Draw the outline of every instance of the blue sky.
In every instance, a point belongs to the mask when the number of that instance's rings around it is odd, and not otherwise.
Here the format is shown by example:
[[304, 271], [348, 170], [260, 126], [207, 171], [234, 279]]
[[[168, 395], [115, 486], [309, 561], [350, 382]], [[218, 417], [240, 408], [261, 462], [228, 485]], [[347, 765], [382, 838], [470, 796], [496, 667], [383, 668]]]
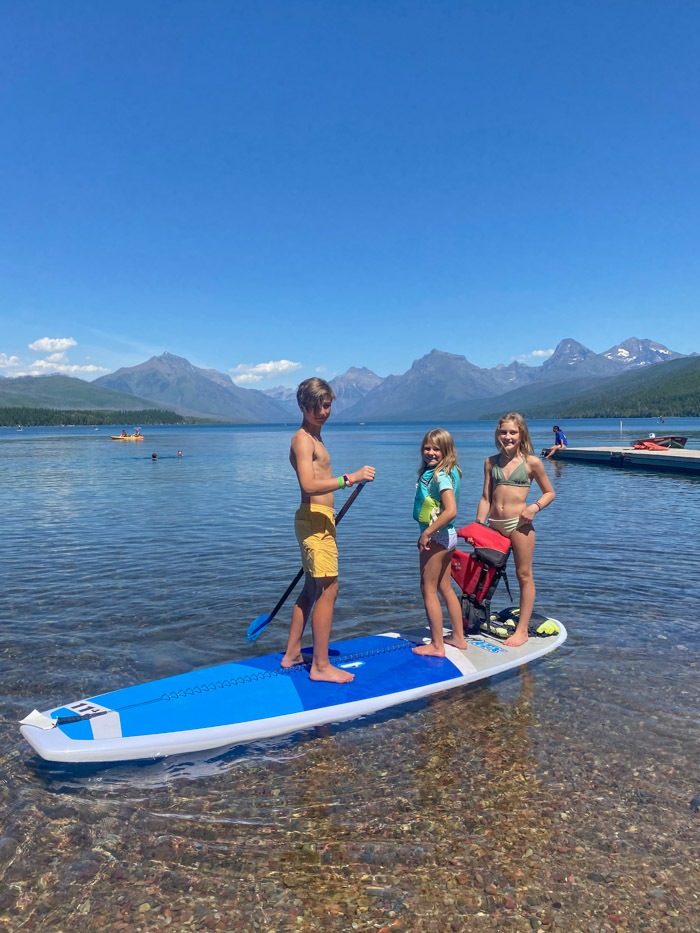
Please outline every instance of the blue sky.
[[113, 2], [36, 0], [0, 5], [0, 373], [61, 371], [90, 378], [167, 350], [261, 388], [365, 365], [382, 375], [402, 372], [433, 347], [461, 354], [482, 367], [519, 358], [535, 364], [564, 337], [573, 337], [599, 352], [631, 336], [655, 338], [678, 352], [700, 351], [699, 58], [700, 5], [672, 0], [421, 0], [146, 0]]

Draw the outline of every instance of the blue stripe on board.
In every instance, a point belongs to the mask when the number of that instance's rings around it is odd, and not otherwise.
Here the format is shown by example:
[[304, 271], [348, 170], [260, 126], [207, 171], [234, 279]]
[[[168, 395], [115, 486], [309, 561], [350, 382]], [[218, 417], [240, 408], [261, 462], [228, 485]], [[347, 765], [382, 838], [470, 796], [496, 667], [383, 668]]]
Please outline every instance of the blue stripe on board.
[[[348, 668], [356, 677], [349, 685], [310, 681], [308, 668], [297, 669], [290, 674], [305, 710], [309, 710], [372, 698], [441, 682], [461, 676], [461, 672], [446, 658], [419, 657], [412, 652], [410, 646], [398, 647], [406, 643], [396, 638], [381, 636], [371, 636], [332, 643], [331, 648], [339, 651], [339, 657], [332, 657], [333, 664], [343, 663], [343, 659], [367, 653], [364, 657], [357, 657], [360, 666]], [[251, 660], [259, 667], [265, 665], [269, 671], [279, 668], [281, 653]], [[384, 653], [369, 654], [376, 650]]]
[[[289, 676], [270, 676], [268, 668], [234, 662], [118, 690], [91, 698], [97, 704], [120, 712], [122, 733], [125, 737], [218, 726], [258, 719], [276, 715], [301, 711], [303, 707]], [[89, 721], [59, 726], [68, 737], [75, 739], [92, 739], [92, 731]], [[256, 676], [260, 678], [241, 683], [235, 681]], [[74, 715], [73, 710], [62, 710], [60, 715]], [[159, 698], [173, 694], [173, 698], [163, 700]]]
[[[97, 704], [120, 712], [122, 735], [128, 737], [215, 727], [252, 721], [363, 700], [443, 682], [460, 676], [460, 671], [446, 658], [417, 657], [404, 642], [383, 635], [335, 642], [332, 647], [340, 656], [333, 658], [335, 664], [349, 658], [359, 664], [349, 668], [356, 676], [351, 684], [334, 684], [310, 681], [308, 668], [299, 668], [288, 674], [280, 674], [280, 653], [191, 672], [115, 691], [91, 698]], [[71, 739], [92, 739], [92, 730], [89, 720], [58, 727]], [[73, 715], [73, 711], [63, 708], [58, 715]]]

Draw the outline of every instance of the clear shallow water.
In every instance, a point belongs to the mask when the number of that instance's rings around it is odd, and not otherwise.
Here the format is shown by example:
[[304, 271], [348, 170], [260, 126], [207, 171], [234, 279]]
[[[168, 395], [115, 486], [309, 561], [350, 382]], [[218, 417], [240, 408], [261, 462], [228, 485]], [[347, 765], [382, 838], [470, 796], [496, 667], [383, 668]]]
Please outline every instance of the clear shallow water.
[[[149, 428], [140, 444], [109, 442], [107, 429], [0, 429], [3, 529], [0, 539], [2, 646], [0, 650], [0, 806], [4, 812], [0, 856], [0, 916], [11, 929], [82, 929], [287, 929], [416, 929], [446, 929], [519, 929], [562, 921], [569, 929], [612, 928], [619, 913], [635, 928], [691, 930], [686, 912], [697, 884], [697, 816], [688, 804], [700, 791], [698, 709], [699, 561], [694, 519], [700, 515], [700, 479], [572, 464], [547, 464], [558, 498], [537, 520], [535, 568], [538, 608], [564, 620], [571, 634], [565, 647], [525, 672], [363, 721], [213, 754], [85, 772], [63, 772], [34, 759], [13, 722], [29, 711], [133, 683], [285, 647], [288, 607], [253, 647], [244, 638], [249, 621], [271, 609], [299, 566], [291, 522], [299, 494], [286, 456], [292, 426], [258, 427]], [[419, 441], [428, 425], [328, 425], [326, 438], [337, 473], [373, 463], [378, 481], [363, 491], [339, 530], [342, 584], [333, 632], [348, 638], [422, 621], [412, 508]], [[586, 420], [562, 425], [572, 445], [616, 445], [653, 431], [689, 434], [688, 447], [700, 447], [700, 422], [673, 418], [663, 424]], [[451, 425], [464, 473], [459, 520], [471, 521], [481, 489], [483, 458], [492, 452], [492, 424], [474, 422]], [[531, 423], [535, 450], [551, 443], [551, 422]]]

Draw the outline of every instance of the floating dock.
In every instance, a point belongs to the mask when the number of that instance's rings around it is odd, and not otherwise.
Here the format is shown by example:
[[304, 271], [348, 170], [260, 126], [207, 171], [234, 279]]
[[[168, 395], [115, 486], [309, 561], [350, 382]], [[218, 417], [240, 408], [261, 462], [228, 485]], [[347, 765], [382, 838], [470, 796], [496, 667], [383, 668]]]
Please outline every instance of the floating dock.
[[568, 447], [555, 452], [553, 459], [560, 461], [573, 461], [627, 468], [635, 468], [700, 475], [700, 450], [670, 449], [661, 451], [651, 450], [639, 450], [632, 447], [596, 447], [576, 448]]

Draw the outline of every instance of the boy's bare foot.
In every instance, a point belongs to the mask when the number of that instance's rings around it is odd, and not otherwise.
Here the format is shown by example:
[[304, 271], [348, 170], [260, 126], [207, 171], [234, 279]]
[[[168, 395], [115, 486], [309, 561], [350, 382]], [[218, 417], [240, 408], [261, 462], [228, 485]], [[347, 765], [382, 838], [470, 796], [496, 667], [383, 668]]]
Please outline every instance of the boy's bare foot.
[[284, 655], [279, 665], [283, 668], [288, 669], [299, 664], [304, 663], [305, 659], [301, 653], [297, 654], [299, 655], [294, 656]]
[[309, 675], [310, 679], [316, 681], [336, 683], [348, 683], [354, 680], [355, 675], [331, 665], [321, 668], [312, 663]]
[[444, 643], [455, 647], [459, 649], [463, 650], [467, 648], [467, 643], [464, 638], [459, 638], [454, 635], [444, 638]]
[[445, 657], [445, 652], [444, 648], [439, 648], [431, 642], [430, 643], [415, 647], [412, 649], [413, 653], [423, 656]]
[[528, 639], [528, 632], [519, 633], [517, 631], [502, 643], [508, 647], [518, 647], [524, 644]]

